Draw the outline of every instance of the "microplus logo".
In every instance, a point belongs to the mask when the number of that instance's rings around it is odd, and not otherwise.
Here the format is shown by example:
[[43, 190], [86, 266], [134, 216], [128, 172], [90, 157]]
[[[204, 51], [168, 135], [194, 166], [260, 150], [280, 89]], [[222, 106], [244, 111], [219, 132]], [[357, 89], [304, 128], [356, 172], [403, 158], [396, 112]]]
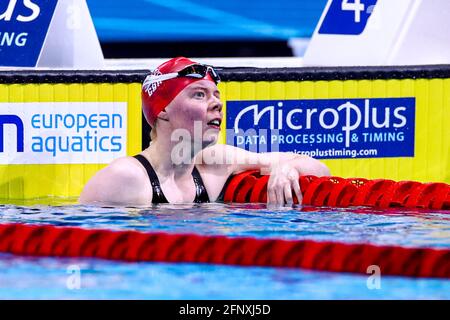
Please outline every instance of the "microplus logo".
[[57, 0], [2, 0], [0, 3], [0, 66], [18, 66], [31, 67], [35, 66], [39, 57], [52, 18], [57, 4]]
[[227, 101], [227, 129], [231, 129], [232, 134], [227, 134], [227, 143], [249, 150], [262, 152], [269, 151], [290, 151], [307, 154], [319, 158], [353, 158], [386, 157], [414, 157], [415, 98], [377, 98], [373, 99], [338, 99], [304, 100], [260, 101]]
[[45, 164], [68, 163], [108, 163], [118, 157], [126, 155], [126, 147], [127, 107], [126, 103], [101, 103], [68, 102], [64, 103], [0, 103], [0, 164]]

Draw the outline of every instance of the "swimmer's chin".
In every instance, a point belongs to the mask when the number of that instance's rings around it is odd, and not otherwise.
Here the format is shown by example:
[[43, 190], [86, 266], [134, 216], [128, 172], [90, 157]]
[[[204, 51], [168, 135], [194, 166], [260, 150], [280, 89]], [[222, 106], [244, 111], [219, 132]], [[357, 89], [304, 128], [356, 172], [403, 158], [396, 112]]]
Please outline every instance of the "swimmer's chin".
[[203, 141], [203, 148], [205, 148], [210, 147], [217, 144], [219, 139], [218, 135], [215, 136], [210, 138], [212, 139], [204, 140]]

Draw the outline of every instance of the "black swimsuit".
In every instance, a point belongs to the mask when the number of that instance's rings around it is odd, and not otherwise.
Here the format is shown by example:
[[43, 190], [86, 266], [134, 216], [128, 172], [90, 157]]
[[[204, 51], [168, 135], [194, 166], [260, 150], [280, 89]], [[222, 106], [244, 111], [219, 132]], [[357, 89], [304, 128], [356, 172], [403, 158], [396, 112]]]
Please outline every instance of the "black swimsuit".
[[[144, 156], [140, 155], [133, 156], [143, 165], [147, 172], [149, 177], [153, 192], [153, 196], [152, 201], [153, 204], [162, 203], [169, 203], [163, 192], [160, 184], [159, 180], [155, 171], [148, 160]], [[202, 179], [197, 168], [194, 166], [192, 174], [193, 179], [196, 191], [196, 195], [193, 203], [205, 203], [210, 202], [207, 192]]]

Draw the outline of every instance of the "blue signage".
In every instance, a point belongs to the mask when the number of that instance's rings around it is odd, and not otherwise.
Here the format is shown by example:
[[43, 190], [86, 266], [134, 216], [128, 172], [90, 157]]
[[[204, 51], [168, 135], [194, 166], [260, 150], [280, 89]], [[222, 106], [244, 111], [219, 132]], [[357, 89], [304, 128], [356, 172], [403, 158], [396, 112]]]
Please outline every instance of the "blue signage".
[[24, 127], [21, 118], [15, 115], [0, 115], [0, 153], [5, 151], [4, 150], [4, 125], [7, 124], [12, 124], [16, 126], [17, 132], [17, 149], [16, 147], [17, 152], [23, 152], [24, 150]]
[[57, 2], [57, 0], [8, 0], [0, 2], [0, 66], [34, 67], [37, 64], [40, 53], [42, 49]]
[[376, 4], [377, 0], [333, 0], [320, 27], [318, 33], [321, 34], [357, 35], [361, 34], [364, 30], [369, 19]]
[[395, 157], [414, 157], [415, 103], [415, 98], [402, 98], [339, 99], [307, 100], [287, 100], [227, 101], [226, 118], [226, 131], [227, 144], [232, 145], [256, 152], [287, 151], [309, 155], [315, 158], [372, 158]]

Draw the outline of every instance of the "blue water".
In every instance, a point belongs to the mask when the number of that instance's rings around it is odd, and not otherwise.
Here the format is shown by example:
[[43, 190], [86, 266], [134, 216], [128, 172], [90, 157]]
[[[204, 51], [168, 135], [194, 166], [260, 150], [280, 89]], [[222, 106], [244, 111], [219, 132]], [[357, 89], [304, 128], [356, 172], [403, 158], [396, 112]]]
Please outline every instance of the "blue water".
[[244, 2], [239, 0], [218, 1], [202, 0], [168, 0], [164, 1], [150, 0], [111, 0], [107, 1], [93, 0], [87, 0], [96, 30], [101, 41], [170, 41], [189, 40], [193, 41], [212, 40], [236, 40], [240, 39], [267, 40], [286, 40], [292, 38], [307, 38], [311, 37], [322, 12], [326, 4], [326, 0], [268, 0], [264, 1], [254, 0], [248, 0]]
[[[368, 275], [333, 273], [281, 268], [245, 267], [197, 264], [137, 263], [121, 263], [96, 259], [63, 259], [24, 257], [0, 254], [0, 299], [450, 299], [450, 280], [436, 279], [417, 279], [405, 277], [381, 276], [380, 288], [374, 288]], [[421, 247], [450, 248], [450, 215], [443, 212], [427, 212], [419, 210], [386, 211], [364, 208], [345, 209], [300, 207], [275, 209], [260, 205], [231, 205], [217, 204], [195, 205], [164, 205], [147, 209], [116, 207], [100, 207], [75, 205], [67, 201], [57, 203], [53, 199], [48, 205], [32, 203], [0, 205], [0, 223], [13, 222], [121, 230], [160, 231], [176, 233], [217, 234], [231, 236], [252, 236], [262, 238], [304, 239], [341, 241], [351, 243], [367, 243]]]

